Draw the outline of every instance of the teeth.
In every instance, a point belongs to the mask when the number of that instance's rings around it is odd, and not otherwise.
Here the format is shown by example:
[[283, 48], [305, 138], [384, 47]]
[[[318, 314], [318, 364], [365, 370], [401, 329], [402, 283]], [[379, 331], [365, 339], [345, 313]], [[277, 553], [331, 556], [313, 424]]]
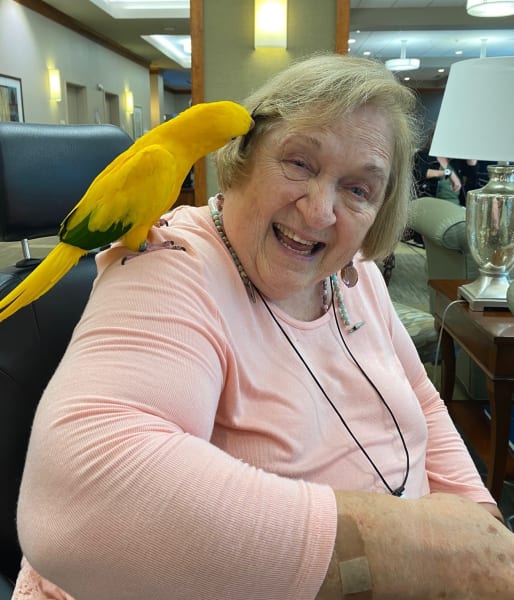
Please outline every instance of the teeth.
[[276, 224], [275, 227], [284, 235], [294, 241], [310, 247], [312, 247], [317, 244], [315, 241], [307, 240], [300, 237], [292, 231], [279, 224]]
[[289, 250], [293, 250], [297, 254], [306, 256], [311, 254], [311, 249], [302, 251], [292, 248], [283, 241], [279, 239], [279, 243]]

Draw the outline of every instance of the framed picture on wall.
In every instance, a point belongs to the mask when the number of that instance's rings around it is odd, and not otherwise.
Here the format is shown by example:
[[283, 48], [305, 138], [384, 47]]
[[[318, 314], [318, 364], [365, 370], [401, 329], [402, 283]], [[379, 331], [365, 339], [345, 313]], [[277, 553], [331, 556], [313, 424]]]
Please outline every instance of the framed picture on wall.
[[143, 129], [142, 106], [134, 106], [133, 118], [134, 138], [137, 139], [143, 135]]
[[23, 102], [22, 95], [21, 79], [4, 75], [0, 75], [0, 121], [5, 121], [24, 122]]

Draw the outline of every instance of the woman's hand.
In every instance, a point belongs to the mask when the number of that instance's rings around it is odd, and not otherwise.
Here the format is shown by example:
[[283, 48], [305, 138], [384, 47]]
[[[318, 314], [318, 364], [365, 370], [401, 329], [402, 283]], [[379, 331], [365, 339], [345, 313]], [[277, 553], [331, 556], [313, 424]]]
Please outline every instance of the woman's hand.
[[505, 520], [502, 514], [498, 508], [496, 504], [490, 503], [480, 503], [479, 505], [487, 511], [494, 517], [503, 524], [505, 523]]
[[452, 189], [455, 192], [459, 192], [462, 186], [460, 179], [457, 174], [453, 171], [452, 171], [450, 175], [450, 181]]
[[[450, 494], [433, 494], [417, 500], [405, 500], [391, 496], [360, 492], [338, 492], [336, 494], [339, 523], [354, 522], [358, 528], [371, 576], [373, 600], [411, 599], [432, 600], [443, 598], [459, 600], [512, 600], [514, 587], [514, 535], [492, 515], [487, 507]], [[339, 578], [339, 561], [333, 558], [317, 600], [345, 598]], [[355, 539], [354, 532], [345, 537], [344, 525], [338, 528], [337, 550], [347, 539]]]

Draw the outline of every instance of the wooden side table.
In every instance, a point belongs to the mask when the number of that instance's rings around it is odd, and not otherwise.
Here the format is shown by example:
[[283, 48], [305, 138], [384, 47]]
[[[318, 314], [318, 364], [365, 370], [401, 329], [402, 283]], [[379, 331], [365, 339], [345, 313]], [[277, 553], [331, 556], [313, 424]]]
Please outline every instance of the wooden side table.
[[435, 324], [439, 330], [442, 326], [441, 351], [442, 366], [441, 381], [441, 396], [447, 403], [452, 400], [455, 377], [455, 363], [454, 340], [463, 349], [485, 374], [489, 401], [491, 410], [491, 425], [490, 450], [488, 463], [487, 484], [494, 498], [498, 501], [501, 495], [505, 476], [509, 449], [509, 434], [514, 386], [514, 315], [507, 310], [486, 310], [482, 312], [470, 311], [466, 302], [452, 305], [445, 311], [449, 304], [458, 299], [458, 286], [468, 282], [461, 280], [430, 280], [429, 284], [435, 291]]

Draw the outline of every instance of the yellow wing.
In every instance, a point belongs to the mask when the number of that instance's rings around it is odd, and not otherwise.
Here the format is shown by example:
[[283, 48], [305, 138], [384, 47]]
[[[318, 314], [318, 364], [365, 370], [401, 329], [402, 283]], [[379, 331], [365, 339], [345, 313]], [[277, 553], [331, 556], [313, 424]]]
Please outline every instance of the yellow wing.
[[[169, 152], [158, 145], [151, 145], [131, 154], [119, 162], [116, 169], [109, 169], [109, 173], [95, 180], [80, 201], [63, 222], [60, 232], [60, 238], [63, 242], [89, 250], [109, 244], [123, 237], [131, 250], [137, 251], [144, 242], [149, 229], [175, 202], [189, 167]], [[139, 241], [136, 245], [129, 232], [134, 232], [137, 228]], [[181, 171], [185, 171], [183, 177]]]

